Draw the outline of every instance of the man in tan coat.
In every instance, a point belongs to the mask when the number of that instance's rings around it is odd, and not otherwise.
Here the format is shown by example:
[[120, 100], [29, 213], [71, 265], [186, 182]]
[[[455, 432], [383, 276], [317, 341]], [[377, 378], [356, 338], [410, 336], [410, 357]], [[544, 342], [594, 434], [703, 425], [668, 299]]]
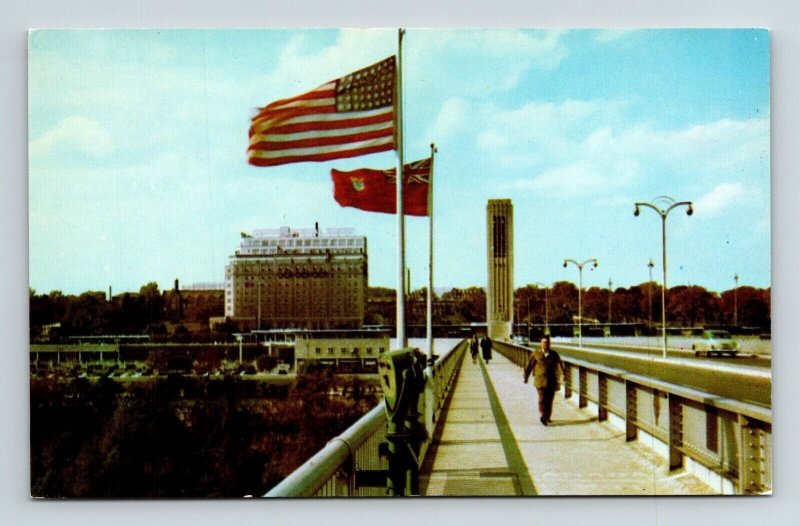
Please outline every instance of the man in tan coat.
[[564, 373], [560, 356], [550, 348], [550, 336], [545, 336], [541, 341], [541, 348], [532, 352], [528, 363], [524, 371], [524, 382], [527, 383], [529, 377], [533, 372], [534, 380], [534, 387], [538, 390], [540, 421], [545, 426], [549, 424], [552, 411], [553, 399], [560, 386]]

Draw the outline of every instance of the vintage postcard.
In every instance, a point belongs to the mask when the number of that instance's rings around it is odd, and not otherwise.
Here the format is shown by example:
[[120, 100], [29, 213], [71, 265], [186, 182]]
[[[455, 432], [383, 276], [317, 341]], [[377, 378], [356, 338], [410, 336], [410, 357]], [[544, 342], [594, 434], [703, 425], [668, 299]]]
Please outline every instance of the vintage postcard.
[[29, 33], [30, 422], [31, 496], [48, 498], [305, 497], [412, 496], [764, 495], [772, 493], [770, 163], [770, 33], [763, 29], [533, 29], [163, 30], [36, 30]]

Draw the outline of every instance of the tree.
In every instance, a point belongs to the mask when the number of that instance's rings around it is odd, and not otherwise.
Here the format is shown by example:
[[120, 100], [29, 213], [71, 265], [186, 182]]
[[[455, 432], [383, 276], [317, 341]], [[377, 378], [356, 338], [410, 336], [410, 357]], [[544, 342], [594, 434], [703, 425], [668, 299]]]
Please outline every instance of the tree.
[[[743, 286], [736, 289], [725, 291], [720, 295], [720, 303], [721, 319], [726, 323], [732, 325], [735, 319], [741, 327], [756, 327], [767, 331], [771, 325], [770, 303], [771, 289], [757, 289], [747, 286]], [[734, 316], [734, 311], [738, 305], [738, 316]]]
[[163, 321], [164, 307], [164, 301], [162, 295], [159, 290], [158, 284], [154, 282], [150, 282], [140, 288], [139, 295], [139, 301], [141, 302], [144, 321], [147, 325]]
[[548, 299], [549, 291], [534, 285], [528, 285], [515, 290], [515, 300], [517, 307], [517, 311], [515, 314], [515, 320], [519, 322], [528, 323], [537, 323], [541, 324], [545, 322], [547, 305], [546, 300]]
[[107, 306], [104, 292], [92, 292], [88, 291], [81, 294], [76, 298], [72, 297], [68, 308], [67, 318], [70, 326], [75, 332], [82, 334], [95, 334], [103, 332], [107, 324]]
[[647, 321], [648, 311], [647, 289], [645, 284], [644, 290], [640, 284], [627, 289], [623, 288], [618, 288], [613, 292], [612, 303], [612, 322], [617, 323], [626, 323]]
[[670, 288], [667, 294], [667, 319], [673, 323], [678, 323], [684, 326], [691, 327], [718, 322], [719, 300], [715, 293], [710, 292], [699, 286], [688, 286], [681, 285]]
[[172, 335], [172, 341], [181, 343], [185, 343], [191, 341], [191, 332], [182, 324], [178, 324], [174, 329]]
[[553, 284], [550, 290], [550, 323], [572, 323], [572, 316], [577, 316], [578, 312], [578, 289], [572, 282], [560, 281]]
[[582, 296], [582, 314], [585, 319], [589, 319], [601, 321], [606, 321], [608, 308], [608, 288], [592, 287], [583, 291]]

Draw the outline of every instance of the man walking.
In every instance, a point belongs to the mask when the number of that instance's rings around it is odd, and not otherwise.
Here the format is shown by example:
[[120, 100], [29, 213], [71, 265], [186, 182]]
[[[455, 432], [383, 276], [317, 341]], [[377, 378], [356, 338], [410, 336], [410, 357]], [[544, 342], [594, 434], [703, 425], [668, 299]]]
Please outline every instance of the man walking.
[[471, 356], [473, 364], [477, 364], [478, 350], [479, 345], [478, 344], [477, 336], [474, 333], [469, 341], [469, 349]]
[[528, 382], [529, 377], [533, 372], [534, 380], [534, 386], [538, 392], [540, 420], [543, 425], [549, 425], [554, 397], [558, 390], [564, 373], [560, 356], [550, 348], [551, 341], [549, 335], [541, 339], [541, 348], [532, 352], [528, 363], [524, 371], [524, 383]]
[[481, 349], [483, 358], [486, 364], [488, 364], [492, 357], [492, 342], [490, 338], [486, 335], [481, 339], [480, 344]]

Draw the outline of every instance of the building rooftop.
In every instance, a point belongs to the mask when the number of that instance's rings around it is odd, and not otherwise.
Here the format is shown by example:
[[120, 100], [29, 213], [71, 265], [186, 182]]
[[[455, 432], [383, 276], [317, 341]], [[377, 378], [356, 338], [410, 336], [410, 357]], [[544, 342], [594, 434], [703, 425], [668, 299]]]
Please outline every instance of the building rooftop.
[[243, 256], [256, 256], [310, 254], [343, 253], [362, 253], [366, 247], [366, 237], [356, 235], [353, 228], [329, 228], [322, 232], [317, 228], [313, 229], [292, 229], [288, 227], [282, 227], [278, 229], [264, 229], [256, 230], [251, 234], [243, 232], [240, 247], [232, 257]]

